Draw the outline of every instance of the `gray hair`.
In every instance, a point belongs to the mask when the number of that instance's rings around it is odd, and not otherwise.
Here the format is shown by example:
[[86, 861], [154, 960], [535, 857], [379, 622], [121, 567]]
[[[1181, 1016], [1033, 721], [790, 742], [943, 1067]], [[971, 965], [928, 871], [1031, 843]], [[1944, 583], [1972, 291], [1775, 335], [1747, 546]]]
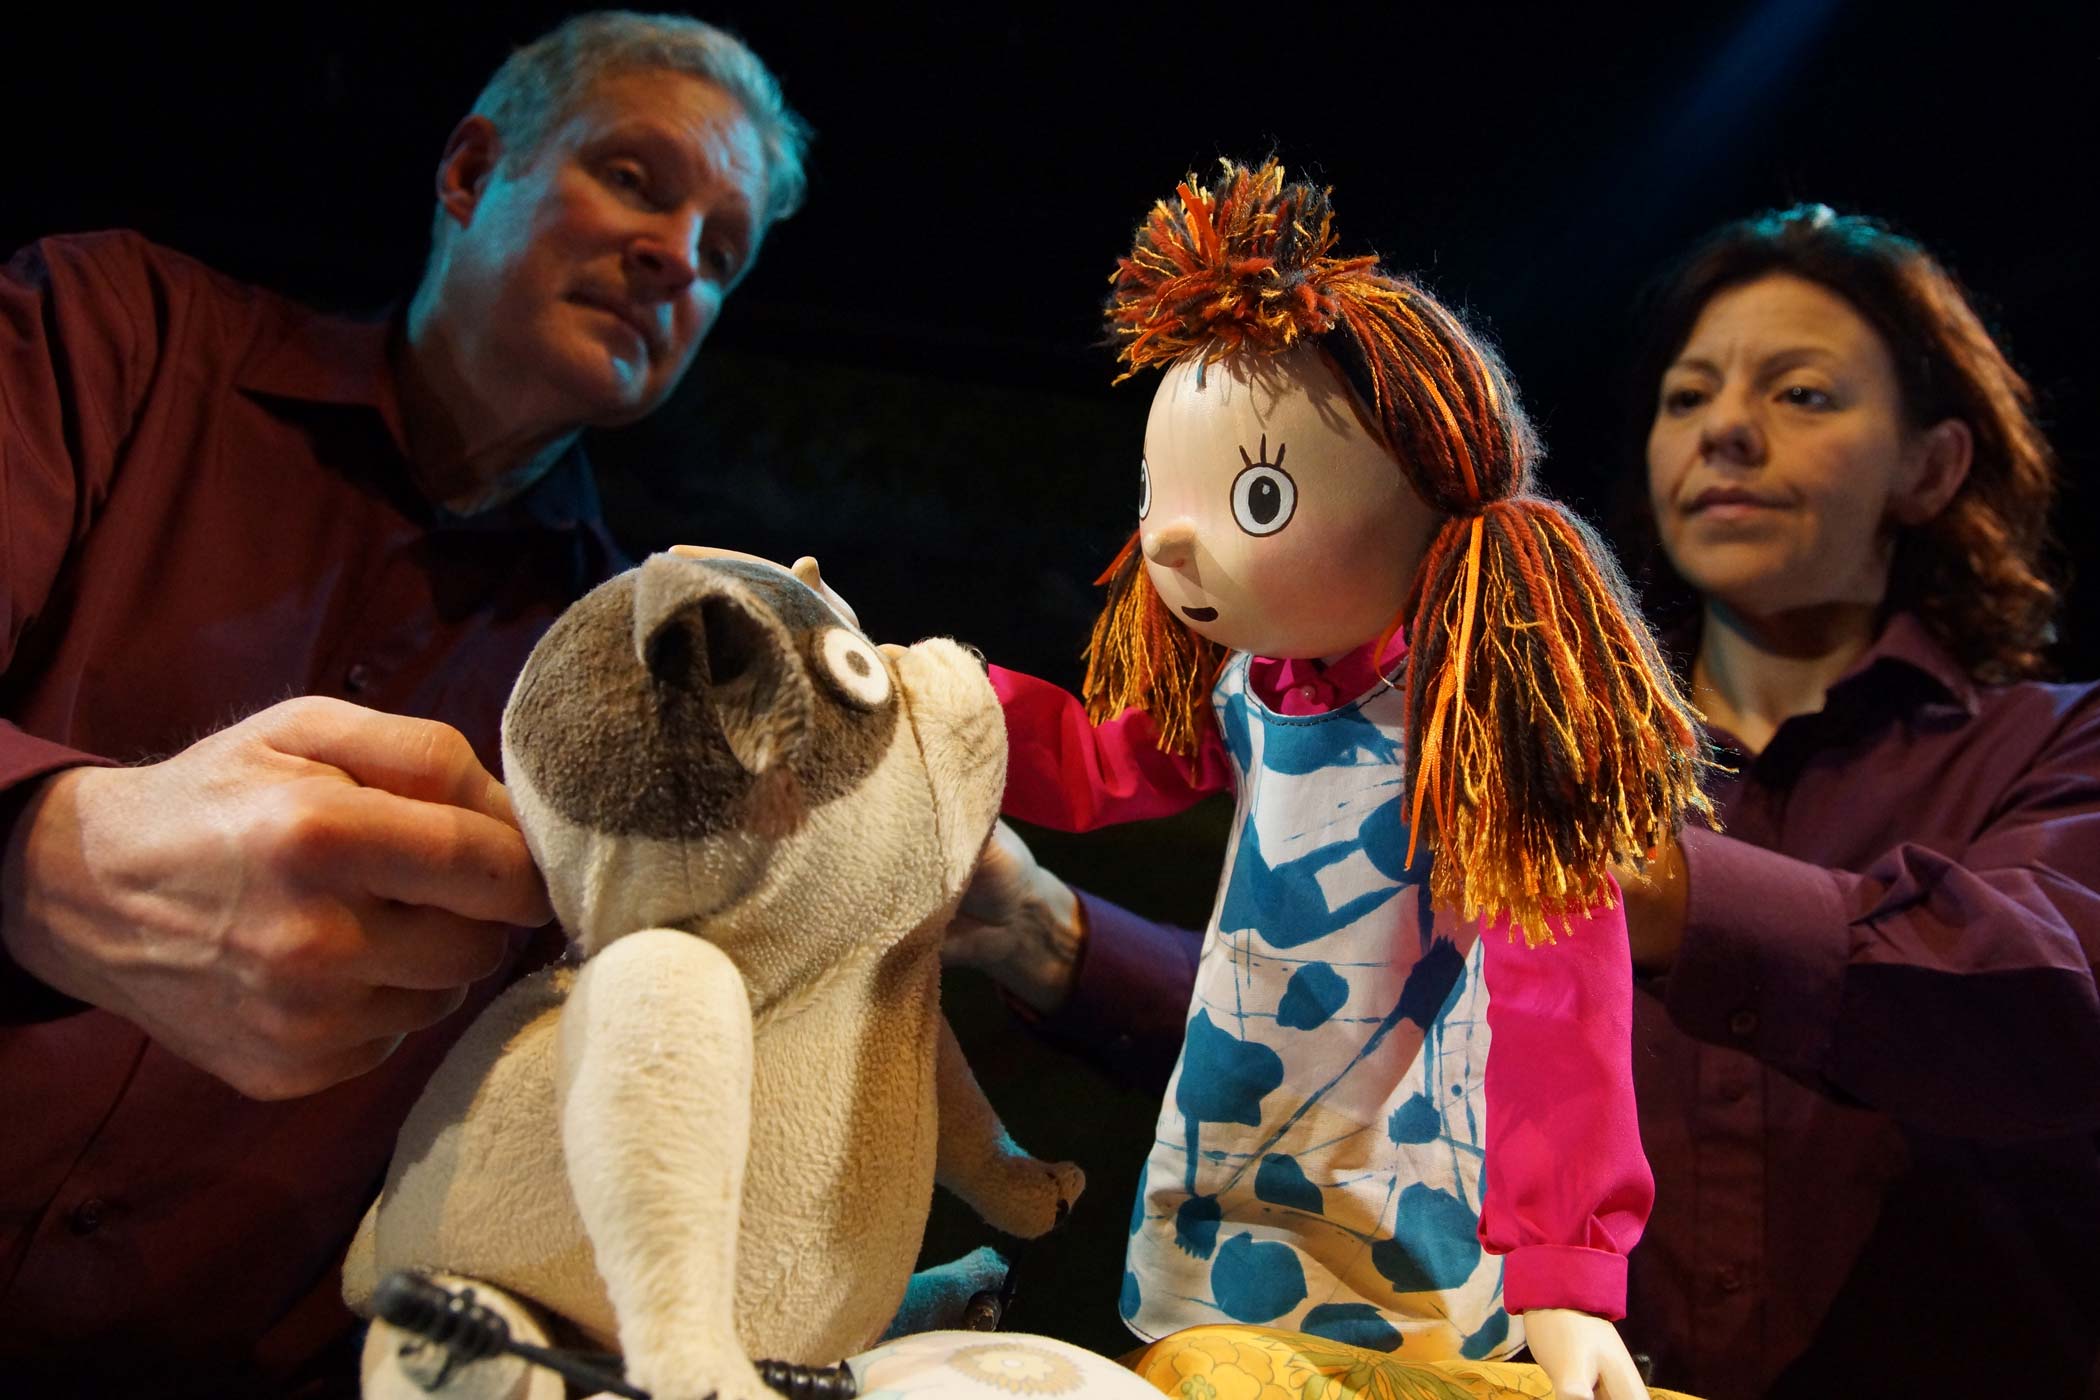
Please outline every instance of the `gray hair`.
[[802, 160], [811, 134], [806, 122], [785, 104], [777, 79], [749, 46], [722, 29], [685, 16], [608, 10], [578, 14], [515, 52], [498, 68], [472, 106], [472, 111], [489, 119], [503, 137], [506, 163], [535, 155], [548, 135], [602, 79], [624, 72], [662, 70], [682, 73], [717, 85], [740, 103], [758, 135], [766, 167], [766, 220], [772, 223], [799, 209], [807, 186]]

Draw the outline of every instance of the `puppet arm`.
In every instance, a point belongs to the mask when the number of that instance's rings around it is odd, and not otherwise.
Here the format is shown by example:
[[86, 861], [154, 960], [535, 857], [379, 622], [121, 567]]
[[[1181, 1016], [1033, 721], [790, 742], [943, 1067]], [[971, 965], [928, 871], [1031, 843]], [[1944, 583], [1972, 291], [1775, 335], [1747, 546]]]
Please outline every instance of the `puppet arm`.
[[1532, 1349], [1561, 1396], [1588, 1395], [1600, 1377], [1611, 1400], [1643, 1395], [1627, 1353], [1610, 1321], [1625, 1314], [1627, 1254], [1638, 1240], [1653, 1202], [1653, 1181], [1639, 1138], [1631, 1069], [1632, 974], [1624, 918], [1614, 887], [1614, 907], [1572, 917], [1551, 943], [1530, 947], [1501, 922], [1481, 932], [1491, 1040], [1486, 1075], [1487, 1135], [1480, 1235], [1486, 1249], [1505, 1255], [1504, 1302], [1510, 1313], [1523, 1313], [1528, 1337], [1537, 1318], [1545, 1336]]
[[735, 1328], [736, 1249], [750, 1126], [752, 1024], [745, 986], [733, 963], [710, 943], [672, 930], [650, 929], [619, 938], [583, 965], [563, 1011], [559, 1034], [558, 1111], [571, 1188], [619, 1326], [628, 1379], [663, 1400], [697, 1400], [715, 1390], [723, 1400], [775, 1400], [743, 1353]]
[[996, 1229], [1025, 1238], [1040, 1237], [1058, 1224], [1085, 1187], [1085, 1175], [1073, 1162], [1047, 1163], [1031, 1157], [1011, 1139], [983, 1093], [944, 1015], [940, 1017], [936, 1072], [938, 1125], [936, 1182], [958, 1196]]
[[1206, 728], [1201, 748], [1192, 759], [1162, 752], [1151, 717], [1135, 707], [1097, 726], [1088, 719], [1081, 701], [1054, 685], [993, 665], [988, 674], [1005, 716], [1009, 745], [1008, 778], [1003, 810], [1009, 816], [1062, 831], [1083, 831], [1102, 826], [1166, 816], [1182, 811], [1206, 795], [1229, 789], [1232, 781], [1230, 760], [1214, 726]]

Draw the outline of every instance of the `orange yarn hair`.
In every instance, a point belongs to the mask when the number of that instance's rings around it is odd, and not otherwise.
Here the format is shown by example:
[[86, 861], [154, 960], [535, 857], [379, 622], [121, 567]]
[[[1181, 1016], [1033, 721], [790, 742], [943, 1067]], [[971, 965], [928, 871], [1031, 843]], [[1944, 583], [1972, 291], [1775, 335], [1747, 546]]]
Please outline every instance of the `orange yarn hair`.
[[[1700, 783], [1712, 760], [1695, 712], [1677, 689], [1608, 551], [1582, 522], [1530, 489], [1538, 445], [1498, 358], [1420, 285], [1379, 271], [1374, 257], [1336, 258], [1327, 191], [1289, 182], [1274, 159], [1253, 170], [1228, 161], [1208, 189], [1187, 176], [1174, 199], [1156, 204], [1114, 274], [1107, 315], [1127, 377], [1193, 355], [1206, 365], [1232, 355], [1276, 355], [1306, 340], [1318, 344], [1357, 392], [1417, 495], [1446, 517], [1420, 562], [1409, 600], [1378, 641], [1380, 649], [1405, 621], [1410, 644], [1404, 677], [1412, 844], [1428, 814], [1439, 854], [1430, 882], [1433, 901], [1466, 917], [1504, 918], [1536, 945], [1569, 915], [1609, 902], [1608, 867], [1638, 864], [1677, 832], [1688, 812], [1714, 818]], [[1101, 579], [1109, 598], [1089, 644], [1084, 697], [1096, 723], [1135, 705], [1153, 716], [1163, 750], [1193, 755], [1208, 719], [1208, 695], [1227, 652], [1188, 631], [1155, 596], [1135, 535]]]

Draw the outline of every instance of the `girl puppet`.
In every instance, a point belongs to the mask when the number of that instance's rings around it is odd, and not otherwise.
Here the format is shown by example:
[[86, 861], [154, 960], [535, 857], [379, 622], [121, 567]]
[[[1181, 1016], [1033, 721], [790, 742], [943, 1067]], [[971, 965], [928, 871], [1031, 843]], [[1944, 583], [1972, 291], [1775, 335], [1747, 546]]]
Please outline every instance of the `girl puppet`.
[[1084, 705], [1054, 687], [994, 667], [1011, 737], [1008, 814], [1066, 830], [1169, 813], [1230, 785], [1239, 805], [1183, 1043], [1133, 1213], [1121, 1313], [1140, 1337], [1218, 1321], [1274, 1325], [1426, 1359], [1504, 1355], [1524, 1341], [1563, 1390], [1645, 1394], [1610, 1322], [1624, 1312], [1625, 1262], [1653, 1198], [1630, 1093], [1630, 963], [1610, 865], [1639, 863], [1697, 809], [1705, 747], [1605, 553], [1585, 528], [1529, 489], [1536, 445], [1499, 362], [1424, 290], [1362, 258], [1336, 259], [1325, 192], [1285, 180], [1274, 161], [1254, 171], [1228, 163], [1217, 182], [1156, 206], [1117, 271], [1108, 313], [1129, 370], [1165, 366], [1147, 426], [1136, 534], [1104, 575], [1110, 597], [1090, 646]]

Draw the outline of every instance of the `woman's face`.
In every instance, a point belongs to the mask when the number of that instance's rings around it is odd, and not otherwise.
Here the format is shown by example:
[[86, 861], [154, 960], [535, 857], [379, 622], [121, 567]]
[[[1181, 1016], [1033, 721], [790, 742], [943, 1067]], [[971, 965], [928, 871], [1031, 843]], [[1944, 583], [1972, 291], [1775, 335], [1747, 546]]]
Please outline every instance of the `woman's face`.
[[1702, 595], [1744, 615], [1761, 616], [1833, 604], [1878, 605], [1885, 594], [1895, 527], [1931, 519], [1958, 487], [1967, 465], [1967, 430], [1955, 420], [1923, 432], [1908, 427], [1890, 350], [1872, 326], [1840, 295], [1796, 276], [1774, 274], [1718, 293], [1708, 302], [1662, 381], [1647, 447], [1650, 499], [1662, 542], [1674, 567]]

